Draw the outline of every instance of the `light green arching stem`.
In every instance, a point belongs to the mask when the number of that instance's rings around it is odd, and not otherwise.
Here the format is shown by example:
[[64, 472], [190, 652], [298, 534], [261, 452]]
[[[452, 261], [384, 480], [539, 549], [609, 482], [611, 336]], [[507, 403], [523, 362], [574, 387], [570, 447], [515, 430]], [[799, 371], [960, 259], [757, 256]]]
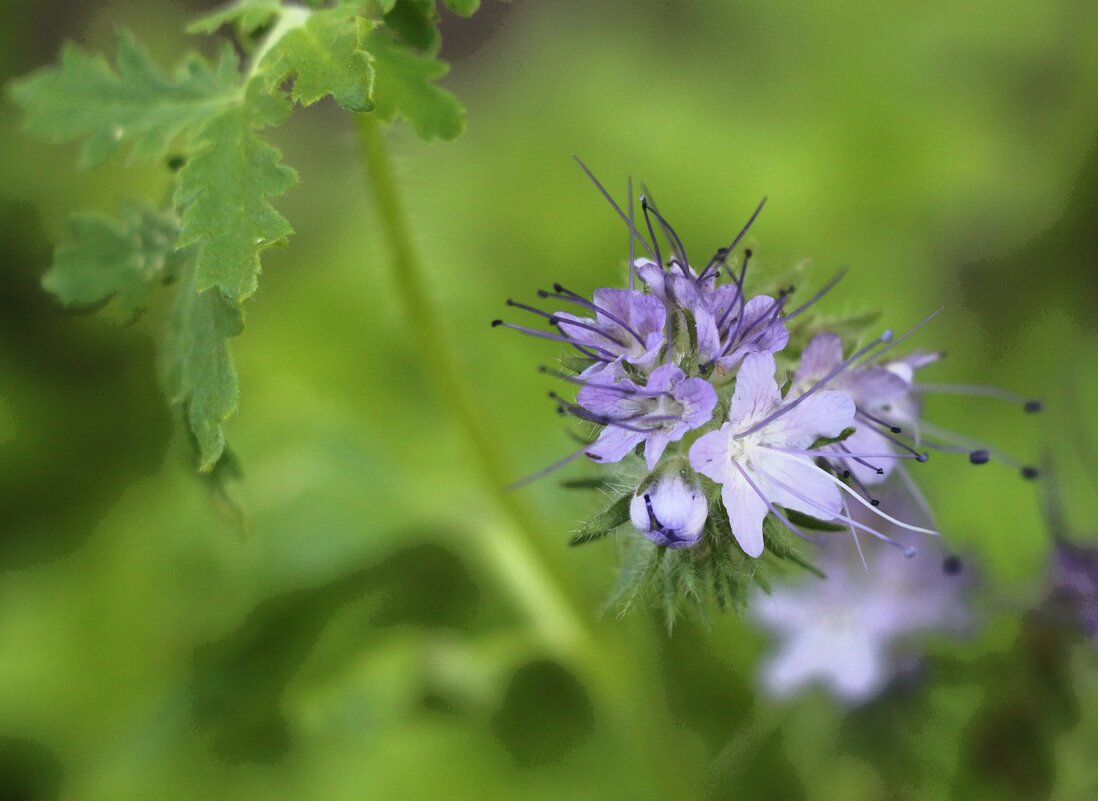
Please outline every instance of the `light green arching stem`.
[[598, 702], [620, 725], [641, 769], [663, 786], [664, 798], [697, 798], [687, 765], [675, 757], [675, 738], [663, 707], [658, 676], [647, 674], [640, 665], [650, 660], [651, 643], [630, 643], [646, 653], [629, 653], [622, 637], [597, 631], [594, 619], [574, 578], [563, 569], [562, 560], [538, 537], [539, 524], [515, 495], [504, 489], [512, 477], [506, 472], [498, 447], [471, 394], [430, 297], [406, 221], [388, 152], [377, 120], [370, 113], [357, 116], [361, 156], [369, 176], [383, 232], [391, 251], [394, 281], [410, 318], [426, 373], [434, 383], [441, 405], [447, 408], [466, 437], [480, 474], [506, 520], [506, 525], [480, 528], [481, 543], [492, 564], [552, 649], [583, 674]]
[[[393, 276], [417, 338], [418, 351], [424, 361], [425, 371], [435, 384], [441, 405], [451, 413], [467, 439], [478, 468], [501, 510], [512, 525], [510, 541], [491, 544], [511, 561], [526, 564], [524, 585], [518, 588], [525, 596], [532, 592], [536, 596], [523, 598], [543, 629], [571, 640], [589, 640], [593, 638], [592, 617], [574, 601], [579, 591], [539, 538], [532, 534], [538, 528], [516, 496], [504, 489], [510, 480], [503, 467], [496, 444], [473, 400], [429, 295], [400, 202], [390, 160], [377, 122], [370, 114], [359, 114], [358, 118], [359, 136], [363, 159], [372, 181], [377, 209], [392, 255]], [[495, 538], [506, 536], [497, 530]], [[522, 538], [520, 531], [531, 535]]]

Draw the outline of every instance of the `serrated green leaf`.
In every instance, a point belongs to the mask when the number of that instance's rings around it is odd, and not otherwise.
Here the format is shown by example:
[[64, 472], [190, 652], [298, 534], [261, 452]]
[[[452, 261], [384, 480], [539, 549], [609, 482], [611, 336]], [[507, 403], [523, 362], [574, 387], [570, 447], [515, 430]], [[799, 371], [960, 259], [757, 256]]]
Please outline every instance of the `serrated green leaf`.
[[112, 300], [123, 314], [134, 318], [143, 310], [149, 289], [172, 276], [180, 266], [182, 255], [175, 247], [179, 228], [175, 215], [162, 213], [143, 203], [132, 201], [124, 205], [118, 220], [99, 214], [75, 214], [70, 221], [71, 240], [56, 249], [52, 266], [43, 277], [43, 286], [67, 306], [89, 306]]
[[480, 0], [443, 0], [445, 6], [455, 13], [466, 17], [470, 16], [477, 11], [480, 5]]
[[271, 89], [289, 78], [293, 78], [292, 98], [306, 107], [328, 95], [346, 109], [357, 113], [373, 110], [372, 98], [374, 73], [369, 54], [361, 47], [373, 25], [344, 7], [312, 13], [305, 24], [286, 33], [263, 58], [259, 66]]
[[187, 163], [180, 172], [174, 202], [181, 219], [180, 248], [193, 244], [199, 247], [194, 282], [199, 292], [216, 286], [237, 302], [255, 293], [260, 268], [259, 253], [265, 248], [282, 243], [293, 232], [289, 222], [269, 203], [268, 198], [280, 196], [297, 183], [296, 171], [281, 163], [281, 153], [257, 134], [258, 129], [281, 122], [289, 111], [289, 104], [284, 97], [264, 95], [253, 89], [246, 104], [231, 109], [208, 123], [199, 134], [198, 141], [208, 149]]
[[239, 307], [229, 301], [216, 289], [197, 292], [193, 269], [188, 269], [177, 291], [160, 359], [162, 379], [170, 401], [181, 408], [184, 419], [195, 440], [200, 471], [209, 472], [217, 465], [226, 448], [221, 424], [236, 410], [239, 392], [237, 378], [228, 347], [228, 339], [238, 335], [243, 327], [243, 315]]
[[632, 498], [632, 493], [627, 493], [614, 501], [602, 512], [582, 526], [570, 540], [570, 544], [574, 546], [588, 543], [607, 536], [630, 519], [630, 505]]
[[372, 31], [365, 45], [373, 58], [375, 73], [374, 101], [376, 105], [375, 113], [385, 120], [391, 120], [398, 116], [406, 120], [421, 138], [428, 139], [436, 138], [451, 139], [462, 133], [464, 110], [454, 95], [436, 86], [433, 81], [447, 73], [448, 66], [429, 55], [418, 54], [394, 41], [383, 29]]
[[384, 15], [385, 24], [401, 43], [433, 55], [437, 52], [441, 44], [438, 29], [438, 14], [434, 0], [396, 0]]
[[186, 27], [188, 33], [212, 34], [224, 25], [233, 24], [244, 34], [249, 35], [266, 26], [283, 10], [280, 0], [237, 0], [226, 6], [199, 18]]
[[131, 145], [129, 162], [140, 163], [164, 158], [173, 142], [187, 131], [223, 113], [224, 109], [238, 99], [238, 60], [229, 46], [224, 47], [216, 67], [197, 56], [189, 56], [171, 77], [158, 67], [131, 34], [121, 30], [117, 36], [117, 71], [102, 57], [70, 44], [64, 48], [58, 65], [42, 69], [12, 84], [12, 97], [27, 111], [25, 130], [32, 135], [56, 143], [85, 139], [79, 159], [82, 167], [94, 166], [112, 156], [125, 142]]

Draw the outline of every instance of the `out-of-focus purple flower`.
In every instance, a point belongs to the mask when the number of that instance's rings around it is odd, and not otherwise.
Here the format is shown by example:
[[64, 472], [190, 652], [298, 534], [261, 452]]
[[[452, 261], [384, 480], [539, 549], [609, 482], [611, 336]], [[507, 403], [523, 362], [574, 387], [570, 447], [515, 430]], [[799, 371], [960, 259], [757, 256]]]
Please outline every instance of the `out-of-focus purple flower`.
[[720, 429], [701, 436], [688, 452], [692, 468], [722, 485], [722, 496], [734, 537], [748, 556], [757, 557], [763, 552], [762, 522], [769, 510], [785, 519], [775, 505], [793, 509], [816, 518], [830, 520], [840, 513], [842, 500], [837, 480], [814, 463], [813, 455], [806, 450], [820, 437], [837, 437], [853, 420], [854, 404], [844, 392], [821, 391], [796, 404], [784, 404], [775, 376], [776, 362], [770, 353], [751, 353], [745, 358], [739, 370], [727, 421]]
[[1051, 599], [1055, 609], [1066, 613], [1085, 635], [1098, 642], [1098, 548], [1077, 545], [1058, 537], [1053, 554], [1052, 571], [1053, 590]]
[[602, 463], [619, 462], [641, 443], [645, 443], [645, 457], [648, 468], [653, 470], [668, 444], [679, 440], [690, 430], [705, 425], [712, 417], [717, 401], [716, 390], [702, 378], [687, 378], [683, 370], [672, 364], [663, 364], [653, 370], [645, 386], [639, 386], [621, 372], [607, 368], [583, 386], [577, 397], [579, 407], [588, 413], [586, 419], [605, 425], [598, 439], [586, 452], [589, 458]]
[[692, 547], [700, 541], [707, 516], [708, 508], [706, 497], [699, 487], [684, 480], [680, 474], [672, 473], [658, 478], [652, 486], [635, 495], [630, 504], [630, 515], [633, 525], [647, 538], [658, 545], [676, 549]]
[[[748, 608], [750, 619], [773, 635], [776, 646], [760, 672], [765, 690], [776, 697], [789, 697], [814, 684], [823, 685], [843, 702], [855, 704], [869, 700], [882, 691], [906, 660], [921, 653], [911, 638], [932, 633], [963, 634], [971, 630], [974, 620], [969, 602], [972, 585], [970, 571], [962, 571], [956, 557], [946, 557], [936, 540], [921, 539], [918, 554], [911, 558], [879, 541], [867, 541], [861, 551], [865, 560], [864, 566], [846, 542], [829, 541], [820, 548], [816, 562], [828, 576], [823, 580], [802, 575], [802, 581], [774, 586], [770, 594], [758, 592]], [[895, 528], [888, 535], [902, 542], [907, 535]], [[863, 518], [869, 512], [855, 512]]]

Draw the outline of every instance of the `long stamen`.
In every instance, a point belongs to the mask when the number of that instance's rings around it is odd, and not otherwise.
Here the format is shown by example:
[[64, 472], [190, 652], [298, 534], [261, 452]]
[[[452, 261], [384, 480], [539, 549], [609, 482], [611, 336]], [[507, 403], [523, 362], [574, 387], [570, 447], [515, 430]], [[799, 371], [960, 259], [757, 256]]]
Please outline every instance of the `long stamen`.
[[[906, 546], [867, 525], [856, 520], [851, 516], [833, 512], [818, 502], [800, 493], [781, 481], [766, 473], [762, 473], [766, 479], [801, 501], [842, 521], [859, 528], [887, 543], [901, 549], [908, 558], [914, 557], [917, 552], [913, 546]], [[844, 487], [857, 500], [879, 515], [887, 519], [892, 519], [867, 503], [858, 495], [828, 473], [821, 470], [820, 472]], [[927, 530], [923, 530], [931, 534], [937, 533]], [[899, 524], [909, 528], [904, 524]]]
[[492, 327], [503, 327], [518, 331], [535, 337], [563, 343], [571, 345], [582, 351], [587, 355], [600, 361], [611, 362], [618, 357], [614, 354], [598, 346], [590, 345], [590, 348], [603, 354], [608, 358], [603, 358], [592, 354], [563, 334], [556, 334], [510, 323], [498, 319], [492, 321]]
[[795, 408], [806, 399], [877, 346], [891, 341], [891, 331], [886, 331], [874, 341], [860, 349], [833, 369], [819, 381], [791, 403], [780, 406], [778, 410], [744, 431], [733, 435], [737, 439], [748, 435], [766, 426]]
[[514, 491], [526, 486], [543, 477], [567, 465], [583, 454], [591, 445], [586, 443], [584, 447], [558, 461], [551, 464], [546, 467], [515, 481], [505, 486], [505, 491]]
[[[657, 395], [647, 395], [643, 388], [624, 386], [617, 384], [608, 384], [591, 381], [548, 368], [545, 364], [538, 367], [538, 372], [581, 386], [619, 393], [624, 396], [633, 397], [643, 394], [647, 397], [653, 397]], [[670, 394], [668, 393], [656, 393], [660, 394]]]
[[837, 485], [841, 490], [845, 491], [854, 499], [878, 516], [899, 527], [915, 532], [936, 536], [940, 536], [939, 531], [910, 524], [893, 517], [863, 498], [842, 481], [827, 471], [816, 468], [828, 480]]
[[788, 529], [798, 536], [807, 541], [819, 544], [821, 541], [819, 538], [806, 534], [797, 527], [770, 501], [736, 459], [730, 456], [729, 460], [744, 478], [750, 487], [756, 494], [766, 505], [769, 511], [775, 515]]
[[573, 153], [572, 157], [577, 163], [611, 206], [626, 224], [630, 226], [631, 238], [635, 237], [641, 244], [649, 255], [653, 255], [652, 249], [642, 236], [633, 225], [629, 217], [624, 213], [605, 188], [583, 162]]
[[766, 203], [768, 198], [764, 196], [753, 213], [739, 233], [735, 237], [727, 248], [719, 250], [715, 256], [710, 261], [699, 277], [698, 281], [699, 283], [707, 277], [710, 270], [715, 267], [718, 271], [751, 227], [761, 212]]
[[558, 411], [575, 417], [579, 419], [599, 425], [617, 427], [637, 434], [648, 434], [659, 429], [643, 428], [609, 417], [592, 413], [579, 406], [569, 403], [550, 392], [550, 396], [558, 402]]
[[646, 344], [642, 337], [626, 322], [604, 308], [557, 283], [553, 285], [555, 294], [540, 289], [537, 294], [543, 298], [555, 298], [571, 302], [593, 311], [616, 323], [637, 340], [642, 346]]
[[1037, 400], [1028, 400], [1019, 395], [999, 388], [979, 385], [932, 383], [920, 382], [912, 385], [912, 391], [923, 394], [936, 394], [977, 396], [993, 398], [1021, 406], [1028, 413], [1040, 412], [1044, 406]]
[[[559, 326], [562, 320], [554, 314], [549, 313], [532, 306], [509, 299], [506, 301], [506, 305], [536, 314], [545, 318], [551, 323]], [[604, 332], [589, 325], [571, 321], [563, 321], [575, 325], [588, 328], [621, 347], [625, 347], [625, 344], [610, 336]], [[573, 343], [577, 348], [586, 353], [580, 345]]]
[[879, 424], [874, 420], [863, 414], [859, 411], [856, 415], [856, 417], [864, 420], [868, 426], [881, 436], [916, 457], [918, 461], [925, 462], [929, 458], [928, 454], [920, 452], [905, 442], [882, 429], [881, 426], [888, 428], [889, 431], [896, 430], [898, 427]]
[[744, 253], [744, 258], [742, 262], [740, 276], [737, 278], [734, 277], [734, 282], [737, 288], [737, 295], [733, 302], [722, 316], [717, 325], [718, 331], [723, 327], [726, 321], [738, 304], [741, 316], [746, 303], [743, 291], [743, 280], [745, 276], [748, 263], [754, 252], [747, 248]]
[[869, 469], [874, 471], [879, 475], [884, 475], [884, 469], [869, 462], [863, 458], [850, 453], [848, 448], [842, 443], [837, 443], [838, 452], [842, 459], [853, 461]]
[[870, 421], [890, 430], [891, 433], [898, 434], [902, 433], [902, 428], [888, 421], [871, 414], [860, 408], [857, 409], [858, 414]]
[[944, 307], [940, 307], [933, 312], [905, 333], [883, 348], [867, 360], [867, 365], [873, 364], [877, 361], [884, 355], [912, 336], [931, 321], [943, 311]]
[[[648, 202], [647, 209], [656, 219], [672, 247], [673, 254], [679, 261], [680, 269], [685, 276], [689, 278], [688, 259], [684, 245], [674, 229], [659, 212], [653, 202]], [[642, 197], [642, 204], [650, 199]]]
[[744, 314], [738, 318], [735, 332], [730, 337], [724, 349], [718, 358], [722, 358], [732, 351], [737, 345], [742, 343], [758, 329], [762, 327], [757, 336], [762, 336], [769, 327], [777, 321], [788, 298], [795, 288], [791, 287], [780, 291], [779, 297], [768, 314], [759, 316], [741, 333]]
[[896, 470], [909, 493], [919, 507], [927, 522], [936, 529], [940, 528], [937, 521], [926, 498], [919, 488], [917, 484], [911, 476], [904, 465], [898, 463]]
[[661, 253], [649, 215], [650, 209], [647, 196], [642, 194], [640, 198], [642, 209], [655, 252], [655, 256], [658, 267], [661, 271], [664, 267]]
[[636, 268], [635, 263], [636, 259], [635, 254], [635, 235], [636, 231], [635, 227], [634, 206], [633, 183], [631, 176], [627, 180], [628, 202], [628, 223], [630, 231], [629, 244], [629, 285], [631, 290], [635, 289]]
[[790, 454], [832, 459], [838, 455], [844, 457], [877, 458], [890, 459], [918, 459], [918, 455], [887, 453], [870, 454], [864, 453], [854, 453], [845, 450], [840, 454], [830, 450], [789, 448], [771, 445], [761, 445], [766, 449]]
[[847, 273], [847, 268], [842, 268], [815, 294], [807, 301], [784, 317], [785, 320], [791, 320], [812, 306], [827, 294]]
[[622, 348], [626, 348], [628, 344], [620, 340], [593, 324], [554, 316], [550, 318], [550, 322], [563, 330], [564, 325], [572, 326], [588, 330], [614, 344]]
[[1040, 475], [1037, 468], [1024, 464], [1012, 456], [998, 449], [991, 448], [976, 440], [940, 426], [923, 421], [921, 425], [926, 434], [940, 442], [938, 443], [924, 443], [929, 447], [939, 450], [969, 453], [970, 462], [974, 464], [983, 464], [993, 459], [1019, 471], [1025, 479], [1035, 479]]
[[[848, 529], [850, 532], [856, 547], [859, 556], [865, 570], [868, 571], [868, 565], [866, 561], [862, 547], [855, 528], [851, 525], [848, 524]], [[845, 498], [842, 498], [842, 511], [849, 517], [849, 510]]]

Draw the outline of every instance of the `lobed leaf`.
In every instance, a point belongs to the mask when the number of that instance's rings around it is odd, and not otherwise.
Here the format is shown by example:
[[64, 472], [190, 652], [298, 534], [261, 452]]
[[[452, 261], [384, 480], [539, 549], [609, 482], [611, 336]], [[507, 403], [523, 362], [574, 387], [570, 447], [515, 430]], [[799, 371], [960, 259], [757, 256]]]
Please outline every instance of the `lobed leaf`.
[[468, 17], [477, 11], [480, 5], [480, 0], [443, 0], [446, 7], [455, 13], [463, 16]]
[[243, 34], [250, 35], [269, 24], [282, 10], [282, 3], [278, 0], [237, 0], [217, 10], [199, 18], [186, 27], [188, 33], [212, 34], [225, 25], [234, 24]]
[[195, 281], [194, 268], [187, 270], [176, 294], [160, 360], [162, 380], [171, 403], [181, 407], [184, 419], [194, 438], [199, 457], [199, 471], [211, 472], [225, 453], [225, 440], [221, 425], [237, 408], [239, 389], [228, 346], [228, 339], [238, 335], [243, 327], [243, 314], [239, 307], [228, 300], [216, 289], [198, 290]]
[[454, 139], [463, 129], [464, 109], [454, 95], [436, 86], [432, 81], [446, 74], [448, 66], [429, 55], [419, 54], [399, 44], [384, 30], [379, 29], [370, 33], [365, 44], [373, 59], [375, 73], [374, 110], [384, 120], [391, 120], [399, 116], [407, 121], [421, 138], [429, 138]]
[[292, 232], [289, 222], [270, 205], [268, 198], [282, 195], [296, 183], [297, 175], [293, 169], [281, 163], [281, 153], [257, 134], [257, 129], [282, 122], [291, 107], [284, 97], [259, 94], [253, 88], [246, 103], [231, 109], [209, 122], [198, 135], [198, 142], [207, 149], [180, 170], [174, 202], [181, 219], [181, 231], [178, 246], [198, 245], [195, 281], [197, 292], [217, 287], [237, 303], [255, 292], [260, 269], [259, 252], [272, 245], [283, 243]]
[[396, 37], [400, 43], [432, 55], [437, 52], [441, 44], [438, 28], [439, 17], [434, 0], [396, 0], [384, 14], [385, 25]]
[[341, 107], [354, 112], [366, 112], [375, 108], [371, 98], [374, 86], [374, 71], [370, 56], [362, 46], [372, 27], [367, 20], [354, 14], [353, 9], [338, 8], [311, 13], [305, 24], [286, 33], [263, 58], [260, 69], [271, 89], [289, 78], [293, 78], [292, 97], [298, 103], [308, 106], [330, 94]]
[[52, 266], [43, 277], [43, 286], [67, 306], [90, 306], [114, 300], [117, 307], [127, 316], [135, 317], [144, 309], [149, 288], [175, 276], [184, 256], [175, 247], [179, 229], [176, 215], [162, 213], [143, 203], [131, 201], [123, 206], [120, 220], [114, 220], [104, 215], [87, 213], [74, 215], [70, 222], [71, 240], [56, 249]]
[[223, 48], [216, 66], [197, 56], [188, 56], [173, 76], [161, 70], [128, 31], [117, 33], [116, 70], [102, 57], [70, 44], [63, 49], [58, 66], [46, 67], [12, 84], [11, 95], [26, 111], [25, 131], [54, 144], [85, 139], [79, 158], [81, 167], [95, 166], [113, 155], [125, 143], [131, 144], [129, 163], [141, 163], [165, 158], [172, 142], [188, 131], [220, 115], [227, 106], [238, 100], [239, 61], [229, 46]]

